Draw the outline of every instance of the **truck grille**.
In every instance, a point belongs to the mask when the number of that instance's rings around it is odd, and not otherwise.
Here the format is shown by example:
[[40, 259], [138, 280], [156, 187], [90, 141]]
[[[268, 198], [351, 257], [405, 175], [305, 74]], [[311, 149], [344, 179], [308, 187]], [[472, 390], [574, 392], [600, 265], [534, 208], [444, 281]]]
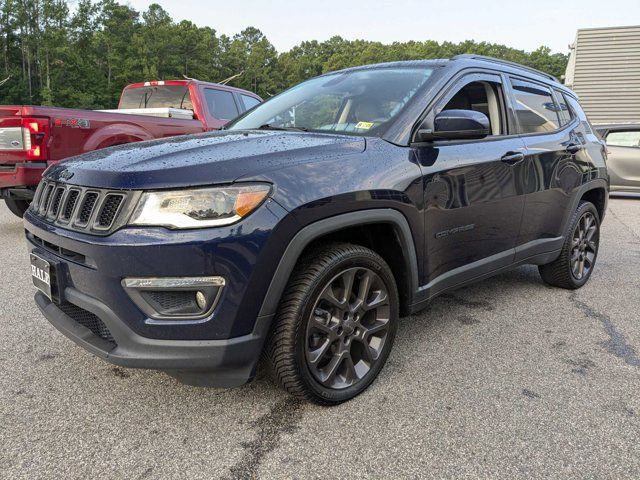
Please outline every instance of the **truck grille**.
[[31, 212], [46, 221], [67, 229], [84, 232], [96, 235], [108, 235], [125, 224], [132, 206], [134, 206], [138, 196], [137, 192], [102, 189], [63, 184], [44, 179], [36, 191], [31, 207]]

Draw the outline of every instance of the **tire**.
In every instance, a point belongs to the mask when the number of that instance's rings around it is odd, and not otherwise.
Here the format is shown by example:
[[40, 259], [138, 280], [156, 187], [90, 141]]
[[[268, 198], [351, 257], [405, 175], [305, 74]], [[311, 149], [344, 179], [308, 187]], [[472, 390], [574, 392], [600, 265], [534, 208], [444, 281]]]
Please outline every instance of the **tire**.
[[6, 198], [5, 202], [8, 208], [12, 213], [20, 218], [22, 218], [24, 214], [27, 210], [29, 208], [30, 202], [26, 200], [21, 200], [10, 198]]
[[[593, 271], [599, 250], [600, 220], [598, 212], [594, 205], [590, 202], [582, 201], [572, 216], [563, 246], [560, 255], [555, 261], [548, 264], [539, 266], [539, 271], [542, 278], [547, 284], [566, 289], [578, 289], [587, 283]], [[579, 269], [582, 262], [582, 270]]]
[[[396, 282], [388, 264], [377, 254], [366, 247], [336, 242], [311, 251], [300, 260], [293, 272], [282, 298], [265, 351], [267, 366], [275, 380], [289, 393], [321, 405], [335, 405], [351, 399], [364, 391], [377, 377], [390, 353], [396, 333], [399, 314], [399, 303]], [[344, 295], [350, 281], [350, 295]]]

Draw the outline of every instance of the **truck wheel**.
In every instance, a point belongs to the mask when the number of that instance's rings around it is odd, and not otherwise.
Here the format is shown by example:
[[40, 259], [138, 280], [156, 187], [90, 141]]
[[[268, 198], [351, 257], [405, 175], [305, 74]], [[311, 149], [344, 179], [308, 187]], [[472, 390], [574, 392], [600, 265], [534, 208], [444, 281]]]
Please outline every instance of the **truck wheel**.
[[20, 218], [22, 218], [27, 209], [29, 208], [30, 202], [26, 200], [19, 200], [10, 198], [6, 198], [5, 202], [8, 208], [12, 213]]
[[576, 289], [581, 287], [587, 282], [591, 275], [596, 261], [599, 247], [600, 221], [598, 211], [591, 202], [581, 202], [573, 216], [559, 257], [553, 262], [539, 267], [539, 271], [542, 278], [549, 285], [567, 289]]
[[340, 243], [325, 246], [310, 252], [301, 259], [293, 272], [280, 304], [265, 353], [271, 371], [278, 383], [290, 393], [322, 405], [334, 405], [351, 399], [365, 390], [375, 379], [385, 363], [393, 344], [399, 316], [399, 303], [395, 279], [386, 262], [375, 252], [362, 246]]

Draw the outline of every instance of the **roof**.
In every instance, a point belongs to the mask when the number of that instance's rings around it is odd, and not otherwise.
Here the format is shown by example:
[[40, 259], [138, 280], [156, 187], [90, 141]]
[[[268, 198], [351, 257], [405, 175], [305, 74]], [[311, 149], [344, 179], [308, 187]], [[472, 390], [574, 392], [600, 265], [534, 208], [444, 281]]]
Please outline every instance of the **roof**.
[[371, 69], [390, 68], [431, 67], [441, 67], [455, 64], [463, 64], [466, 66], [479, 66], [491, 68], [498, 66], [505, 71], [519, 74], [556, 84], [561, 87], [566, 88], [561, 84], [557, 78], [545, 72], [513, 62], [508, 61], [492, 57], [472, 54], [462, 54], [449, 59], [410, 60], [381, 63], [352, 67], [329, 73], [342, 73], [354, 71], [359, 71]]
[[485, 63], [496, 64], [516, 70], [521, 70], [539, 77], [543, 77], [547, 80], [550, 80], [556, 83], [560, 83], [558, 79], [554, 76], [545, 72], [514, 62], [509, 61], [486, 56], [471, 54], [456, 55], [452, 60], [473, 60]]
[[350, 67], [326, 73], [325, 75], [337, 73], [345, 73], [355, 71], [359, 71], [372, 69], [389, 68], [431, 67], [436, 67], [445, 65], [450, 60], [444, 59], [428, 59], [423, 60], [411, 60], [388, 62], [379, 63]]

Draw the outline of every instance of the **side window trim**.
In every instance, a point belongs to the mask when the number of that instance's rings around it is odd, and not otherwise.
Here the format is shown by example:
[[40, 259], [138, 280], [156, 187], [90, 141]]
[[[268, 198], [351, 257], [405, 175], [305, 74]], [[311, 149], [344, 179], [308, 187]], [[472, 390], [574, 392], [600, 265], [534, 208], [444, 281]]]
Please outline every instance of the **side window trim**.
[[234, 91], [230, 93], [232, 93], [236, 107], [239, 113], [239, 115], [244, 113], [246, 110], [243, 103], [239, 92], [235, 91]]

